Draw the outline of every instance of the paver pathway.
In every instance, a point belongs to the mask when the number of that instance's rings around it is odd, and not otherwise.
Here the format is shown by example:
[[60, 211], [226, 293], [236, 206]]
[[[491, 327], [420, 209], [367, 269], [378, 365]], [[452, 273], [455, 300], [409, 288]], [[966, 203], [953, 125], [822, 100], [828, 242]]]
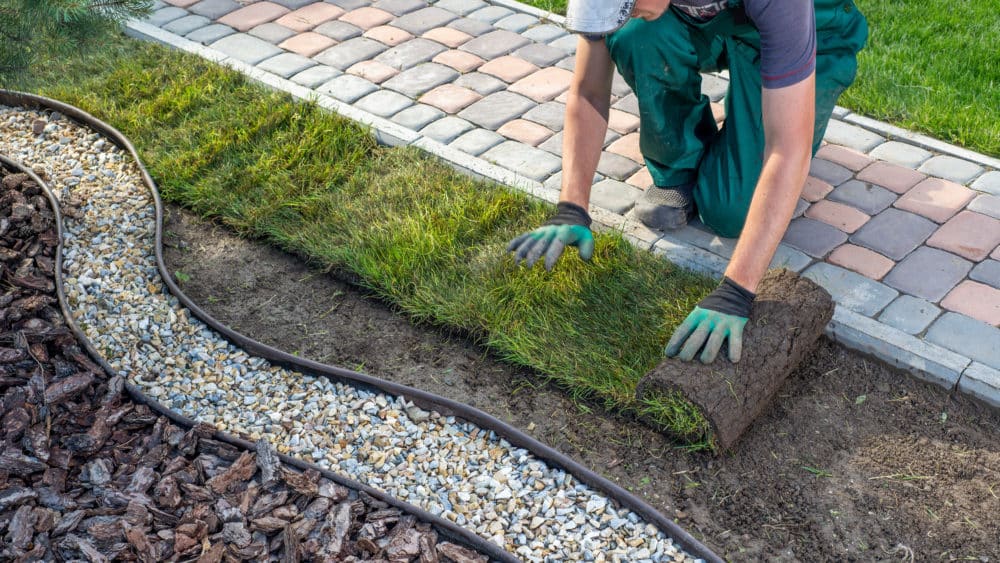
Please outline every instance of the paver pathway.
[[[231, 64], [268, 83], [296, 93], [317, 95], [326, 106], [373, 126], [384, 142], [416, 144], [462, 168], [511, 184], [552, 202], [558, 199], [563, 118], [577, 39], [557, 25], [561, 19], [511, 1], [455, 0], [272, 0], [159, 0], [147, 22], [130, 24], [130, 31]], [[901, 130], [838, 108], [829, 129], [775, 263], [802, 273], [827, 288], [839, 304], [828, 333], [849, 346], [874, 354], [931, 381], [1000, 403], [1000, 161]], [[624, 229], [633, 241], [687, 267], [720, 275], [736, 241], [716, 237], [697, 224], [668, 234], [646, 231], [628, 216], [637, 197], [652, 184], [639, 150], [637, 98], [617, 75], [608, 131], [592, 194], [592, 212], [603, 225]], [[724, 75], [704, 75], [702, 86], [720, 121], [727, 82]]]

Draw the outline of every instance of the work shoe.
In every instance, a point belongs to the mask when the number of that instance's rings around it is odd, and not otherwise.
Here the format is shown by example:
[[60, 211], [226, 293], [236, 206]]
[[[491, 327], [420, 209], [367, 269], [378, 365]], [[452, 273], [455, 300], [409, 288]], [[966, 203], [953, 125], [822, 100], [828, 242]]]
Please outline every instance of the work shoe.
[[690, 183], [671, 187], [649, 187], [636, 202], [634, 214], [643, 224], [652, 229], [661, 230], [674, 230], [684, 227], [694, 215], [694, 204], [692, 196], [694, 184]]

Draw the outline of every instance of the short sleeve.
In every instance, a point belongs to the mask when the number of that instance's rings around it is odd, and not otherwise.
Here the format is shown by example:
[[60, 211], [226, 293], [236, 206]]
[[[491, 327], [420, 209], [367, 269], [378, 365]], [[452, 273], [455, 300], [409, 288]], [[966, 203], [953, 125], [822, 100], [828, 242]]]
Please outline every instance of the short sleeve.
[[793, 85], [807, 78], [815, 69], [816, 45], [815, 15], [813, 0], [745, 0], [745, 7], [748, 17], [752, 20], [759, 31], [761, 40], [761, 74], [763, 87], [772, 89]]

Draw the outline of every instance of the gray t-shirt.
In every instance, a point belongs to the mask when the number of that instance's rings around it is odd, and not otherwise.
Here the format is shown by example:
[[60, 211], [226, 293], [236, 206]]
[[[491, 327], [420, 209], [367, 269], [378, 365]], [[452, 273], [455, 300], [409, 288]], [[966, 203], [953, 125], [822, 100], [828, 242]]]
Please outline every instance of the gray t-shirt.
[[[816, 39], [814, 6], [812, 0], [743, 0], [744, 8], [748, 17], [759, 31], [761, 40], [761, 75], [764, 88], [779, 88], [795, 84], [807, 78], [815, 69]], [[700, 21], [708, 21], [726, 9], [729, 2], [725, 0], [673, 0], [670, 6]]]

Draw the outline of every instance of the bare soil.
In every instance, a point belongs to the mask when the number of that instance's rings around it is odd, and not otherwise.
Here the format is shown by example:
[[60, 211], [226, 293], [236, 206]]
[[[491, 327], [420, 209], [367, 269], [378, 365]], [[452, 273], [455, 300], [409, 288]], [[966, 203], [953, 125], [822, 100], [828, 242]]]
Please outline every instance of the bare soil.
[[416, 326], [387, 305], [277, 249], [233, 236], [224, 228], [204, 222], [176, 208], [169, 208], [165, 226], [166, 260], [172, 272], [181, 271], [184, 291], [217, 319], [258, 340], [308, 358], [353, 369], [466, 402], [524, 430], [638, 494], [726, 558], [735, 561], [997, 561], [1000, 557], [1000, 414], [994, 409], [928, 384], [845, 349], [824, 338], [781, 388], [775, 401], [728, 454], [687, 453], [639, 422], [578, 402], [531, 371], [499, 361], [475, 342], [428, 326]]

